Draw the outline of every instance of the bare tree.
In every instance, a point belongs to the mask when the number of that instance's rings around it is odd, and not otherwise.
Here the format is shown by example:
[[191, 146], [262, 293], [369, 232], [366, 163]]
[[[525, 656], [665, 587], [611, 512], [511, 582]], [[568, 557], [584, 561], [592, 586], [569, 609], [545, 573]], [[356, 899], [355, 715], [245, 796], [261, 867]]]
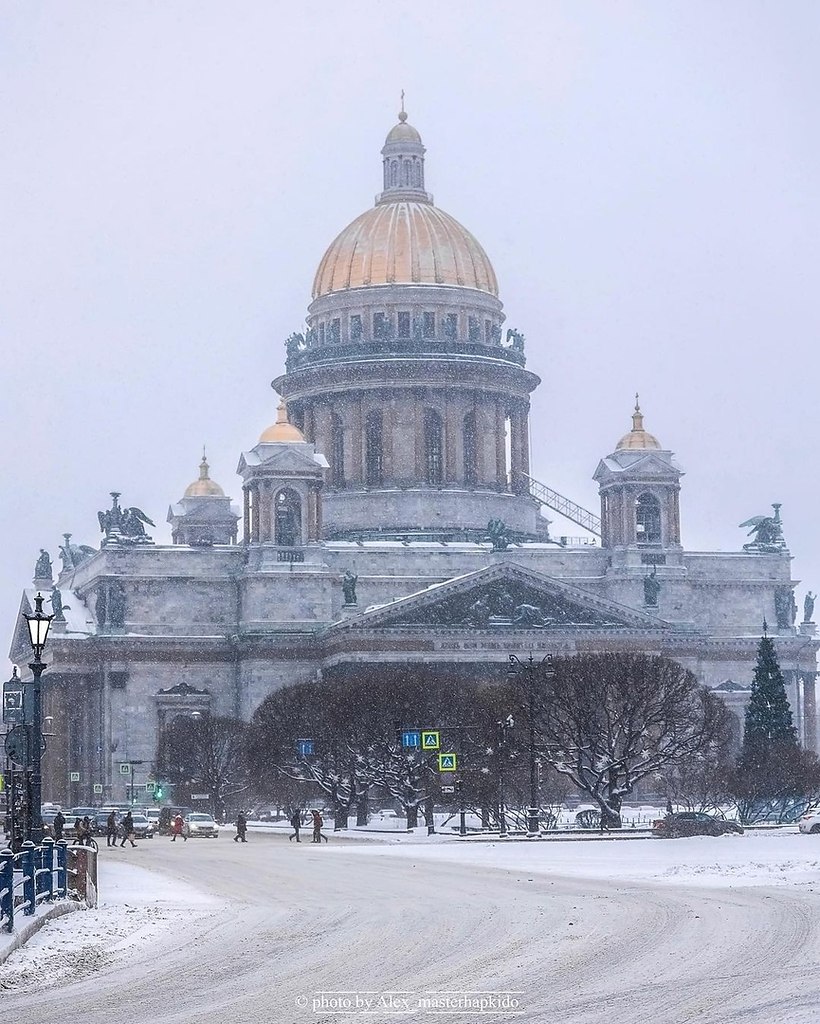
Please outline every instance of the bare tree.
[[196, 788], [208, 793], [210, 804], [216, 817], [222, 818], [228, 808], [234, 806], [240, 797], [246, 798], [249, 792], [249, 781], [246, 742], [247, 738], [247, 725], [239, 719], [207, 715], [196, 717], [179, 716], [167, 730], [163, 746], [165, 766], [170, 781], [179, 789]]
[[693, 674], [672, 660], [640, 654], [607, 653], [554, 659], [552, 675], [545, 675], [535, 694], [534, 709], [536, 740], [541, 757], [569, 779], [599, 806], [603, 827], [620, 828], [622, 801], [641, 780], [695, 757], [727, 731], [729, 713], [722, 701], [697, 681]]

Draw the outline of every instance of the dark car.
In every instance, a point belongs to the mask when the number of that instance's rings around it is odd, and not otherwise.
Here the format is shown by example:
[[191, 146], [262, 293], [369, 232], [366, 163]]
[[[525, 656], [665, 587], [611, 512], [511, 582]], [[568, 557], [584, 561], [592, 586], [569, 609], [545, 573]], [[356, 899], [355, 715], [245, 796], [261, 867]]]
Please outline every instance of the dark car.
[[167, 835], [171, 834], [173, 822], [178, 813], [183, 819], [192, 812], [192, 808], [172, 805], [166, 805], [161, 807], [156, 831], [161, 835]]
[[676, 838], [690, 836], [719, 836], [727, 834], [743, 834], [743, 827], [737, 822], [721, 818], [701, 812], [676, 812], [653, 822], [653, 833], [656, 838]]

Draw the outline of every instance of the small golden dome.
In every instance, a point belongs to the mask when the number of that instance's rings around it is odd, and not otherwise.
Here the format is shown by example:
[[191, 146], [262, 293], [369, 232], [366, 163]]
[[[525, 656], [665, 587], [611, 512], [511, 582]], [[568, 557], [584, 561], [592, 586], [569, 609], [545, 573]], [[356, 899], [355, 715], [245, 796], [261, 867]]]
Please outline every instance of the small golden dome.
[[305, 443], [305, 438], [301, 431], [289, 422], [284, 401], [278, 405], [276, 423], [266, 429], [259, 438], [259, 443], [298, 442]]
[[184, 493], [184, 497], [198, 497], [205, 496], [224, 497], [224, 491], [216, 482], [210, 479], [209, 474], [209, 465], [203, 451], [203, 456], [200, 466], [200, 474], [199, 478], [188, 486]]
[[639, 405], [639, 397], [636, 392], [636, 400], [635, 409], [632, 416], [633, 424], [632, 430], [621, 438], [616, 446], [616, 450], [663, 450], [660, 442], [651, 434], [646, 431], [643, 426], [643, 417]]
[[476, 238], [455, 219], [429, 202], [400, 200], [384, 202], [365, 212], [344, 229], [330, 245], [321, 261], [313, 284], [313, 298], [348, 289], [389, 284], [421, 284], [462, 286], [498, 295], [498, 283], [488, 256]]

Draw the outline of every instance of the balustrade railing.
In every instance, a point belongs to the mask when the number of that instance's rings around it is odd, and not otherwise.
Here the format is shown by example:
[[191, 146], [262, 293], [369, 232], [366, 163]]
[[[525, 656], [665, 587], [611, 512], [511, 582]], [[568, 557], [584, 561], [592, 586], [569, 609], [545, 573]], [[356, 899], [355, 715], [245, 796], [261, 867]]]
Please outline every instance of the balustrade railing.
[[72, 898], [82, 899], [90, 906], [96, 905], [96, 849], [75, 845], [70, 848], [65, 840], [55, 841], [47, 836], [39, 847], [28, 841], [24, 842], [18, 854], [9, 849], [0, 850], [0, 927], [9, 932], [13, 931], [15, 916], [19, 911], [25, 916], [33, 916], [39, 903]]

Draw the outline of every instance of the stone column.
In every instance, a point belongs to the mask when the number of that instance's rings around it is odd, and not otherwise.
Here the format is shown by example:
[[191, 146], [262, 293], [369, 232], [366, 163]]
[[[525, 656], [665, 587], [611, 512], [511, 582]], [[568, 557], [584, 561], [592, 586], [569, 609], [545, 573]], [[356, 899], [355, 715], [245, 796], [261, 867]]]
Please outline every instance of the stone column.
[[812, 672], [802, 675], [803, 691], [803, 706], [804, 744], [807, 749], [817, 752], [817, 718], [815, 682], [815, 674]]
[[527, 491], [526, 482], [523, 476], [524, 468], [523, 445], [523, 417], [520, 409], [517, 405], [510, 413], [510, 432], [511, 436], [510, 455], [510, 483], [513, 493], [519, 494]]
[[252, 542], [258, 543], [260, 540], [261, 507], [260, 509], [261, 497], [261, 490], [258, 482], [251, 484], [250, 488], [252, 499], [251, 538]]
[[263, 542], [269, 542], [274, 539], [274, 534], [271, 511], [272, 509], [272, 494], [271, 483], [268, 481], [264, 481], [261, 486], [260, 501], [260, 540]]
[[363, 442], [364, 444], [361, 401], [359, 397], [351, 401], [351, 423], [352, 427], [351, 448], [351, 480], [355, 483], [360, 485], [364, 482], [363, 461]]
[[391, 449], [392, 461], [390, 481], [400, 486], [407, 486], [418, 479], [416, 452], [417, 448], [416, 431], [416, 406], [410, 391], [401, 391], [391, 405], [390, 416], [392, 423]]
[[414, 395], [415, 455], [415, 482], [420, 483], [426, 482], [426, 458], [425, 435], [425, 402], [422, 394], [418, 393]]
[[495, 435], [496, 447], [496, 483], [499, 489], [505, 492], [508, 488], [506, 457], [506, 411], [502, 402], [497, 402], [495, 411], [496, 415]]
[[460, 415], [460, 405], [453, 395], [446, 398], [443, 421], [444, 437], [444, 454], [445, 458], [444, 473], [445, 482], [450, 483], [463, 480], [463, 456], [462, 419]]
[[478, 486], [494, 486], [496, 482], [496, 435], [495, 408], [485, 397], [481, 396], [475, 403], [476, 425], [476, 470]]
[[243, 521], [243, 540], [246, 544], [250, 542], [251, 534], [250, 499], [250, 487], [246, 486], [243, 489], [243, 510], [244, 514]]

